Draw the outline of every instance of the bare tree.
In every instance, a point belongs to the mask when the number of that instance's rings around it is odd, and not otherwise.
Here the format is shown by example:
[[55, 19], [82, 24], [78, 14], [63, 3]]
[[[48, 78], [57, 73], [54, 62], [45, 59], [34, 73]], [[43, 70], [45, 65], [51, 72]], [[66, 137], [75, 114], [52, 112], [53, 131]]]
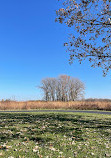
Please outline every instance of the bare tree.
[[72, 78], [72, 83], [71, 88], [74, 88], [72, 89], [73, 95], [72, 96], [72, 100], [76, 100], [80, 98], [83, 98], [84, 94], [84, 91], [85, 87], [83, 83], [78, 79]]
[[63, 45], [67, 46], [67, 51], [71, 52], [70, 53], [70, 62], [72, 63], [74, 59], [78, 59], [81, 64], [81, 61], [87, 59], [93, 64], [91, 64], [92, 68], [97, 66], [102, 68], [103, 70], [104, 75], [107, 75], [106, 74], [111, 67], [111, 0], [63, 0], [63, 4], [61, 8], [60, 9], [56, 11], [57, 15], [56, 22], [57, 20], [60, 24], [65, 23], [68, 27], [72, 27], [73, 32], [69, 37], [69, 41]]
[[56, 79], [54, 78], [49, 78], [49, 85], [50, 99], [51, 101], [55, 101], [56, 99], [55, 93], [56, 91], [55, 86], [56, 88]]
[[79, 99], [83, 96], [84, 92], [84, 84], [78, 79], [65, 75], [61, 75], [57, 78], [47, 78], [43, 79], [41, 83], [42, 85], [39, 87], [43, 90], [44, 94], [44, 99], [47, 101], [73, 101]]
[[61, 94], [60, 97], [61, 95], [61, 101], [68, 101], [68, 92], [69, 84], [70, 76], [65, 75], [61, 75], [61, 77], [60, 75], [58, 79], [59, 81], [61, 86], [60, 90]]
[[49, 101], [50, 99], [50, 94], [48, 93], [50, 93], [49, 89], [49, 85], [50, 81], [49, 83], [49, 78], [45, 78], [47, 79], [43, 79], [41, 82], [41, 86], [38, 87], [41, 88], [43, 91], [44, 95], [44, 99], [45, 101]]
[[43, 90], [44, 96], [44, 100], [49, 101], [55, 101], [56, 99], [55, 93], [56, 89], [55, 90], [56, 84], [56, 79], [54, 78], [46, 78], [41, 81], [41, 86], [38, 87], [41, 88]]
[[61, 83], [59, 78], [56, 79], [56, 84], [55, 91], [56, 95], [55, 93], [56, 99], [58, 101], [60, 101], [62, 97], [61, 96]]

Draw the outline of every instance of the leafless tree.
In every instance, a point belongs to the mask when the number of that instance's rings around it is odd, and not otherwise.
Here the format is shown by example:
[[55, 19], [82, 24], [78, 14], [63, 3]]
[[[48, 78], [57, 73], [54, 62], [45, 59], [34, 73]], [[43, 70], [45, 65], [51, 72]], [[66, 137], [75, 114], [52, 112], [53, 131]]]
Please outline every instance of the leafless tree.
[[50, 100], [49, 96], [50, 98], [49, 93], [50, 93], [49, 89], [49, 85], [50, 81], [49, 83], [49, 78], [45, 78], [47, 79], [43, 79], [41, 82], [41, 86], [38, 87], [41, 88], [43, 91], [44, 95], [44, 99], [45, 101], [49, 101]]
[[70, 76], [65, 75], [61, 75], [61, 77], [60, 75], [58, 79], [59, 81], [61, 86], [60, 91], [61, 96], [60, 94], [61, 97], [61, 101], [68, 101], [68, 92], [69, 84]]
[[69, 39], [68, 42], [64, 43], [65, 46], [67, 46], [67, 51], [71, 52], [70, 53], [70, 62], [72, 63], [74, 59], [78, 59], [81, 64], [82, 59], [83, 60], [88, 59], [91, 64], [92, 68], [97, 66], [102, 68], [103, 70], [104, 75], [106, 75], [109, 69], [111, 69], [111, 0], [63, 0], [63, 4], [60, 9], [56, 11], [57, 15], [56, 21], [60, 23], [65, 23], [68, 27], [72, 27], [71, 31], [74, 31], [69, 35]]
[[56, 88], [56, 79], [54, 78], [49, 78], [49, 85], [50, 99], [51, 101], [55, 101], [56, 99], [55, 93], [56, 91], [55, 86]]
[[[83, 83], [83, 81], [82, 83], [79, 79], [75, 78], [72, 78], [72, 83], [70, 87], [72, 89], [71, 92], [72, 92], [71, 96], [72, 96], [71, 99], [71, 100], [75, 100], [81, 98], [83, 98], [84, 94], [85, 87]], [[72, 95], [72, 94], [73, 94], [74, 95]]]
[[43, 90], [44, 94], [44, 99], [47, 101], [73, 101], [79, 99], [83, 96], [84, 92], [84, 84], [78, 79], [65, 75], [60, 75], [59, 77], [55, 78], [47, 78], [43, 79], [41, 83], [42, 85], [39, 87]]

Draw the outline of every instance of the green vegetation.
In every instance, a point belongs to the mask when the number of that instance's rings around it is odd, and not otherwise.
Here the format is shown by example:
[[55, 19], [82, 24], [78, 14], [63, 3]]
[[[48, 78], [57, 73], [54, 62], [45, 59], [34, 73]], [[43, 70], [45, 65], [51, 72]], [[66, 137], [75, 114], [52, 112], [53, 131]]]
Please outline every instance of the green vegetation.
[[0, 113], [0, 158], [72, 158], [76, 157], [79, 158], [98, 158], [111, 157], [111, 116], [109, 115], [90, 114], [72, 113], [33, 113]]

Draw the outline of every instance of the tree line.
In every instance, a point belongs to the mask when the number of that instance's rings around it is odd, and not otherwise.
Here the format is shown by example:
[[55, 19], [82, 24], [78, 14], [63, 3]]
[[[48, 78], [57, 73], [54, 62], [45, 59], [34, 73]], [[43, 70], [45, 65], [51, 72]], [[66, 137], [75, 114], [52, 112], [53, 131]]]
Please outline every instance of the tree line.
[[42, 89], [44, 97], [42, 98], [46, 101], [73, 101], [83, 98], [84, 94], [84, 88], [85, 90], [84, 84], [83, 82], [76, 78], [71, 77], [66, 75], [60, 75], [59, 77], [55, 78], [48, 78], [42, 79], [41, 84], [42, 85], [38, 87], [41, 89]]

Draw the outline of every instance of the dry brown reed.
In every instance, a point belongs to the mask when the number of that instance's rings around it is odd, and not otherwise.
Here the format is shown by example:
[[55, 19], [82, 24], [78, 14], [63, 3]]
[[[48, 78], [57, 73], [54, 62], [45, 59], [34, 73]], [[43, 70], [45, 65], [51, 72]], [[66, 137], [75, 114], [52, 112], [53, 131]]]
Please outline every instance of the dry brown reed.
[[26, 101], [22, 102], [12, 101], [1, 101], [0, 104], [0, 110], [23, 110], [40, 109], [69, 109], [86, 110], [109, 110], [110, 112], [111, 108], [111, 102], [107, 101], [81, 101], [65, 102], [53, 102], [37, 101]]

